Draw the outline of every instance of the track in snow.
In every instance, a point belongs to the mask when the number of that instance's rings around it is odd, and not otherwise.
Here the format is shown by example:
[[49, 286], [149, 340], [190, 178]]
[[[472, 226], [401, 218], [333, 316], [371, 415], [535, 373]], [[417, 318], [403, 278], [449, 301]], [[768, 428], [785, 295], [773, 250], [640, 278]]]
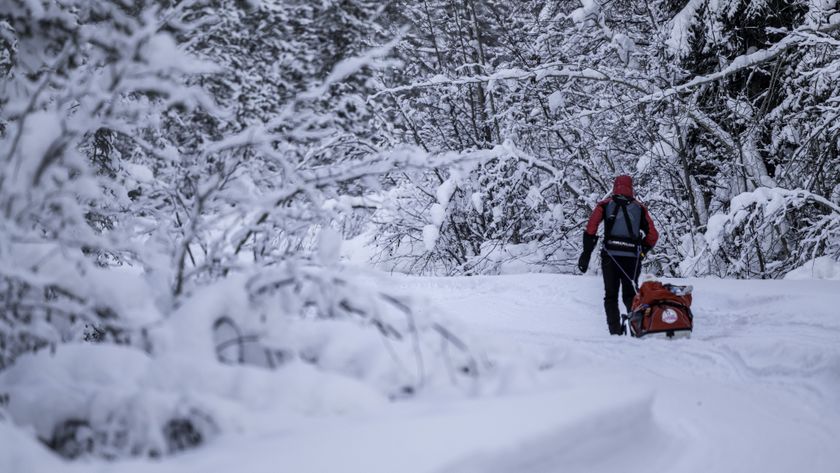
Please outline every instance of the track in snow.
[[[488, 345], [511, 346], [541, 366], [544, 385], [588, 390], [591, 394], [609, 392], [620, 405], [628, 390], [649, 389], [650, 407], [630, 407], [610, 422], [593, 415], [595, 433], [582, 427], [580, 435], [564, 430], [532, 439], [505, 452], [484, 455], [445, 471], [520, 472], [552, 472], [565, 465], [564, 471], [794, 471], [840, 471], [840, 456], [835, 445], [840, 436], [840, 281], [756, 281], [694, 280], [695, 331], [691, 340], [642, 340], [608, 336], [602, 306], [602, 284], [598, 278], [550, 275], [521, 275], [459, 279], [406, 279], [403, 283], [427, 294], [479, 334]], [[576, 410], [578, 406], [558, 403], [557, 410]]]

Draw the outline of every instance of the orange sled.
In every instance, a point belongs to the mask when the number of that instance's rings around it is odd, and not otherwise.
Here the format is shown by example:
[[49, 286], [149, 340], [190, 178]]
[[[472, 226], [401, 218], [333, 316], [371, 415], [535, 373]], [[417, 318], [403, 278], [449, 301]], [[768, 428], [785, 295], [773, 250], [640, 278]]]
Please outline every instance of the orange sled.
[[690, 308], [692, 300], [692, 286], [677, 286], [656, 281], [646, 281], [641, 286], [633, 301], [631, 314], [622, 315], [622, 322], [627, 333], [634, 337], [640, 338], [644, 337], [689, 338], [693, 327], [693, 316]]

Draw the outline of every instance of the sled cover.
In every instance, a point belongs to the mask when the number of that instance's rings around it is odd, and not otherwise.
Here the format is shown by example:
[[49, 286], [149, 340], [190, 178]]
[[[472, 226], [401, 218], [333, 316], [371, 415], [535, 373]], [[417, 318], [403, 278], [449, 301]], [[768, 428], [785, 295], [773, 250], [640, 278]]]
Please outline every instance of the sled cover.
[[676, 286], [655, 281], [646, 281], [641, 286], [633, 301], [632, 312], [627, 318], [630, 336], [643, 337], [655, 334], [663, 335], [667, 338], [682, 337], [688, 337], [693, 329], [693, 316], [690, 308], [692, 301], [691, 286]]

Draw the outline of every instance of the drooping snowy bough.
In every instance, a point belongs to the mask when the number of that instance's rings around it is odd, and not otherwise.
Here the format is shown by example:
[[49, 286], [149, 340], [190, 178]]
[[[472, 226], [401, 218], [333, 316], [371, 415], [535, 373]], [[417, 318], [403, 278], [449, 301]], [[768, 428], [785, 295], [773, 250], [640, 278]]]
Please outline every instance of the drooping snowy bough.
[[[91, 454], [107, 458], [141, 455], [157, 456], [200, 445], [219, 431], [239, 428], [265, 408], [297, 413], [342, 411], [370, 403], [411, 396], [432, 384], [471, 390], [481, 367], [464, 338], [448, 328], [424, 302], [344, 267], [339, 262], [341, 238], [333, 229], [346, 217], [329, 202], [366, 195], [383, 174], [396, 168], [424, 168], [432, 161], [449, 165], [460, 156], [435, 157], [420, 149], [394, 145], [385, 140], [364, 101], [371, 72], [394, 66], [387, 37], [368, 34], [378, 8], [374, 2], [357, 1], [352, 9], [273, 2], [250, 6], [231, 1], [187, 2], [35, 1], [11, 0], [0, 5], [0, 349], [1, 421], [31, 427], [41, 441], [68, 458]], [[336, 31], [324, 41], [323, 30]]]

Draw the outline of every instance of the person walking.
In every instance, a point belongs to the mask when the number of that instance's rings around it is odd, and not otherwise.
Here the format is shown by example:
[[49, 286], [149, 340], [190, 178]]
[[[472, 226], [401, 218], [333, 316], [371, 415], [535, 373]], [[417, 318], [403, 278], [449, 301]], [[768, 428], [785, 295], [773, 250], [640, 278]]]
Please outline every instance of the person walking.
[[621, 289], [622, 299], [628, 314], [635, 295], [642, 261], [658, 241], [658, 234], [648, 210], [635, 199], [632, 177], [626, 175], [622, 175], [615, 178], [612, 195], [597, 204], [589, 219], [583, 235], [583, 251], [578, 262], [578, 268], [585, 273], [588, 268], [591, 255], [597, 244], [598, 238], [596, 234], [600, 223], [604, 221], [604, 237], [601, 249], [601, 260], [605, 294], [604, 305], [609, 332], [613, 335], [623, 334], [618, 303], [619, 288]]

